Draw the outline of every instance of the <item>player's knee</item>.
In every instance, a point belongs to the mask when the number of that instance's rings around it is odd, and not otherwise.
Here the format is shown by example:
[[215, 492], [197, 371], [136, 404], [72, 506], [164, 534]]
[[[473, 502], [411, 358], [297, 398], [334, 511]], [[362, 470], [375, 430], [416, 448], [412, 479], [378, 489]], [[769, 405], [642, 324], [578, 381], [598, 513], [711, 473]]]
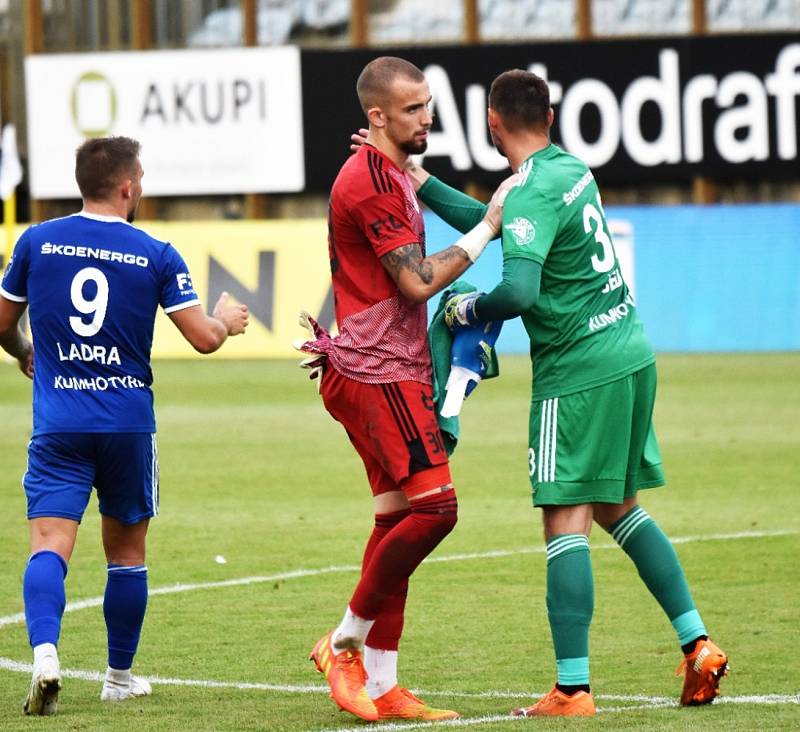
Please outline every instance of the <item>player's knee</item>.
[[458, 521], [458, 506], [456, 494], [451, 486], [442, 486], [436, 494], [412, 502], [412, 513], [419, 522], [425, 525], [430, 536], [435, 537], [440, 541], [452, 531]]
[[420, 515], [414, 512], [419, 522], [423, 524], [425, 528], [425, 532], [429, 540], [437, 544], [445, 538], [454, 528], [457, 522], [457, 511], [449, 511], [441, 513]]
[[458, 521], [457, 506], [450, 512], [443, 514], [440, 522], [443, 535], [443, 537], [449, 534], [455, 527]]
[[146, 556], [145, 546], [140, 542], [134, 542], [128, 543], [120, 541], [106, 544], [105, 549], [106, 558], [109, 563], [121, 566], [139, 566], [145, 564]]

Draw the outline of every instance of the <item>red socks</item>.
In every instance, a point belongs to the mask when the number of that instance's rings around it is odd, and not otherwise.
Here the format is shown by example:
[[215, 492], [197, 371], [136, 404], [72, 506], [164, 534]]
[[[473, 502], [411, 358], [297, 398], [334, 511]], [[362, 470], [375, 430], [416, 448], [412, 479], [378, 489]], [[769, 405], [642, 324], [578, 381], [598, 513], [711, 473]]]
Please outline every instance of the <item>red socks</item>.
[[377, 515], [375, 527], [367, 545], [362, 566], [362, 575], [349, 604], [352, 611], [360, 617], [377, 620], [365, 642], [371, 647], [389, 650], [396, 650], [402, 628], [405, 599], [410, 575], [455, 526], [457, 519], [457, 500], [454, 490], [414, 501], [410, 510]]
[[[397, 651], [404, 624], [404, 611], [408, 587], [408, 579], [397, 588], [396, 594], [391, 595], [386, 605], [376, 619], [366, 640], [367, 647]], [[362, 564], [362, 574], [366, 571], [375, 550], [384, 537], [399, 523], [411, 514], [410, 508], [400, 511], [375, 515], [375, 525], [366, 547]]]

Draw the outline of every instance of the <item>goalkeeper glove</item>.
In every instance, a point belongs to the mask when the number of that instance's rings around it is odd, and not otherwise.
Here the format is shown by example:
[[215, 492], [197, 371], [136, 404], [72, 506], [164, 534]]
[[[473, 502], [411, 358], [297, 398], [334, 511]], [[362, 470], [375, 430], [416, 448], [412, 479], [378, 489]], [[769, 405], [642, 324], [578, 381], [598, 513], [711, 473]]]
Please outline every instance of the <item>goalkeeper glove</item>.
[[446, 386], [446, 395], [441, 411], [442, 417], [458, 416], [464, 399], [471, 393], [488, 371], [492, 361], [493, 348], [502, 329], [502, 320], [469, 327], [463, 327], [455, 332], [451, 347], [451, 370]]
[[[454, 335], [451, 347], [451, 366], [464, 368], [476, 374], [480, 379], [485, 376], [491, 363], [492, 351], [502, 328], [502, 321], [496, 321], [460, 329]], [[471, 392], [472, 388], [468, 388], [467, 395]]]
[[294, 341], [293, 346], [302, 353], [311, 355], [300, 361], [299, 367], [309, 370], [309, 378], [313, 380], [317, 379], [317, 388], [320, 389], [321, 381], [320, 377], [323, 371], [327, 357], [324, 346], [330, 342], [330, 335], [307, 311], [301, 311], [299, 318], [299, 324], [310, 332], [311, 339]]
[[464, 294], [458, 294], [454, 295], [448, 299], [445, 305], [444, 315], [445, 323], [450, 330], [454, 332], [462, 328], [466, 328], [477, 325], [480, 322], [475, 311], [475, 306], [478, 299], [485, 293], [479, 292], [472, 292]]

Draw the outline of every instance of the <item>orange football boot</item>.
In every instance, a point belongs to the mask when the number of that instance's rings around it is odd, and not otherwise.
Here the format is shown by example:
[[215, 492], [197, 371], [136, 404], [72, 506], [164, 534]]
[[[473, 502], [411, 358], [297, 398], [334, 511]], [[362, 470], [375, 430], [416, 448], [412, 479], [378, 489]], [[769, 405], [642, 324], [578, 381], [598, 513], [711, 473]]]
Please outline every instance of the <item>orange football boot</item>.
[[367, 677], [363, 664], [361, 652], [353, 649], [346, 649], [336, 654], [332, 645], [332, 631], [317, 642], [312, 651], [310, 657], [319, 672], [324, 674], [331, 690], [330, 696], [342, 710], [349, 712], [366, 721], [377, 721], [379, 717], [377, 709], [364, 688]]
[[535, 704], [529, 707], [512, 710], [512, 716], [592, 716], [596, 714], [596, 708], [591, 694], [584, 691], [579, 691], [570, 696], [555, 687]]
[[680, 702], [683, 706], [692, 706], [710, 703], [719, 695], [719, 684], [721, 680], [728, 672], [728, 656], [709, 639], [697, 641], [693, 651], [686, 655], [676, 671], [677, 677], [685, 673], [684, 682]]
[[378, 711], [379, 719], [416, 719], [426, 721], [435, 721], [456, 719], [460, 716], [456, 711], [431, 708], [407, 689], [397, 685], [383, 695], [373, 700], [374, 704]]

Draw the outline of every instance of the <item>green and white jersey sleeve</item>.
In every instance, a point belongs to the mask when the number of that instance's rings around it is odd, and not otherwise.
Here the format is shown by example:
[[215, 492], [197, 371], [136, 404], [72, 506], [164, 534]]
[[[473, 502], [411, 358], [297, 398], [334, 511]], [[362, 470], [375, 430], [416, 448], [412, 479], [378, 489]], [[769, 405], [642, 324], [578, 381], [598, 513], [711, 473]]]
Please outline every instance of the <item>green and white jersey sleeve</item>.
[[535, 401], [577, 392], [614, 381], [638, 370], [654, 361], [654, 356], [639, 319], [635, 303], [622, 276], [594, 177], [584, 163], [553, 144], [529, 157], [521, 166], [522, 180], [508, 195], [504, 208], [502, 242], [504, 258], [523, 257], [542, 263], [540, 295], [533, 307], [521, 316], [530, 338], [534, 378], [533, 397]]
[[526, 180], [519, 186], [511, 189], [506, 198], [503, 211], [502, 244], [504, 260], [516, 257], [532, 259], [543, 265], [559, 230], [559, 223], [557, 207], [545, 197], [544, 192], [533, 186], [525, 185]]

